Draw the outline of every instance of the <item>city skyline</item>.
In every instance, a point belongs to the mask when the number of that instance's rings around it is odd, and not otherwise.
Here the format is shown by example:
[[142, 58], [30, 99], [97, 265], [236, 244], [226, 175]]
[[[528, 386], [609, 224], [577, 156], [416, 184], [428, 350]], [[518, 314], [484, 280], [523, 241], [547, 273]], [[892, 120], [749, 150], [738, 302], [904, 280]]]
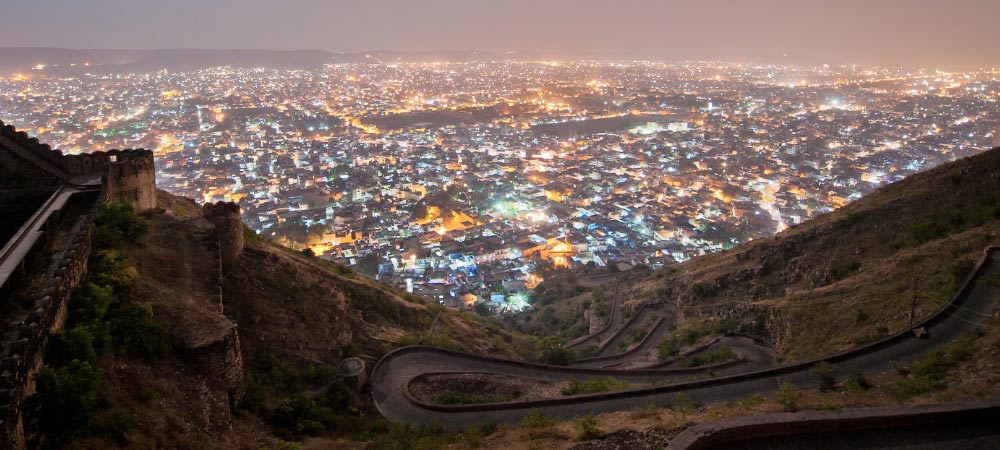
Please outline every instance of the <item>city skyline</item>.
[[44, 68], [0, 80], [0, 107], [7, 122], [70, 154], [124, 148], [148, 148], [156, 155], [157, 185], [169, 192], [206, 203], [231, 200], [241, 205], [243, 222], [268, 239], [353, 268], [386, 284], [460, 308], [478, 304], [500, 311], [521, 310], [537, 284], [564, 269], [662, 267], [774, 234], [844, 205], [904, 176], [1000, 145], [996, 130], [1000, 71], [945, 72], [834, 66], [806, 68], [714, 63], [400, 62], [333, 63], [315, 69], [209, 68], [194, 70], [52, 76]]
[[135, 1], [124, 5], [104, 0], [82, 4], [58, 0], [4, 6], [8, 14], [33, 19], [16, 21], [0, 31], [3, 47], [125, 48], [314, 49], [335, 52], [393, 51], [412, 52], [480, 51], [500, 55], [525, 55], [529, 58], [581, 59], [722, 60], [737, 62], [768, 62], [979, 67], [1000, 65], [1000, 49], [982, 44], [990, 41], [990, 25], [1000, 14], [1000, 3], [982, 0], [938, 1], [927, 0], [907, 1], [898, 0], [833, 2], [773, 0], [732, 3], [716, 1], [651, 2], [635, 0], [614, 3], [553, 1], [469, 2], [438, 0], [417, 4], [396, 1], [362, 2], [324, 2], [296, 0], [277, 7], [262, 0], [160, 3]]

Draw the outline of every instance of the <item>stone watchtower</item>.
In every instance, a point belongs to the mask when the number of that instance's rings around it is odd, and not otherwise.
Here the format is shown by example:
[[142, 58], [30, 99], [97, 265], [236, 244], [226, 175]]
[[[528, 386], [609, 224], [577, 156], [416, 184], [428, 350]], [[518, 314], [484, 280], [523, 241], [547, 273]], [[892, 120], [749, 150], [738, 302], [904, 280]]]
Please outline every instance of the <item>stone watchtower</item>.
[[105, 193], [109, 202], [123, 201], [132, 204], [137, 212], [143, 212], [157, 207], [155, 180], [155, 166], [152, 152], [148, 150], [136, 149], [138, 150], [113, 150], [99, 155], [107, 158], [106, 166], [107, 171], [102, 180]]
[[243, 225], [240, 218], [240, 208], [235, 202], [220, 202], [214, 204], [206, 203], [203, 207], [203, 216], [215, 225], [215, 231], [219, 242], [222, 267], [224, 272], [228, 272], [238, 265], [239, 259], [243, 252], [244, 245], [243, 232]]

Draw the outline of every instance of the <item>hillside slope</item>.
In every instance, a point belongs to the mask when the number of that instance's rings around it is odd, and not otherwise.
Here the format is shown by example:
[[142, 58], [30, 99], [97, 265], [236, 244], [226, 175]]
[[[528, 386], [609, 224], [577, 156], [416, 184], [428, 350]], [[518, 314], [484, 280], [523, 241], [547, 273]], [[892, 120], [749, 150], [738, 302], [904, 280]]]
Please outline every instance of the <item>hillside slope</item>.
[[[148, 232], [135, 234], [137, 242], [98, 249], [87, 282], [70, 306], [68, 329], [54, 337], [60, 343], [46, 355], [46, 363], [56, 371], [55, 398], [38, 398], [43, 407], [25, 421], [31, 441], [42, 447], [98, 448], [255, 449], [272, 447], [278, 439], [297, 440], [306, 437], [367, 439], [368, 429], [380, 423], [367, 398], [366, 387], [337, 378], [337, 365], [345, 357], [358, 356], [370, 364], [396, 346], [423, 343], [446, 346], [464, 351], [508, 357], [531, 357], [533, 341], [504, 331], [484, 319], [461, 314], [396, 291], [341, 267], [267, 242], [247, 231], [248, 242], [238, 268], [220, 278], [213, 225], [202, 217], [202, 208], [192, 200], [158, 192], [159, 210], [125, 220], [145, 222]], [[51, 415], [69, 401], [72, 423]], [[63, 381], [82, 388], [76, 392], [61, 393]], [[121, 316], [135, 310], [139, 317]], [[98, 226], [99, 237], [109, 232]]]
[[725, 327], [765, 337], [773, 343], [786, 360], [801, 360], [856, 346], [902, 329], [909, 324], [912, 305], [915, 321], [933, 311], [951, 295], [985, 245], [1000, 243], [1000, 149], [995, 149], [909, 177], [885, 187], [834, 212], [793, 227], [773, 237], [747, 243], [725, 252], [705, 255], [658, 271], [626, 293], [626, 304], [675, 303], [683, 318], [681, 328], [703, 331], [707, 322], [729, 320]]

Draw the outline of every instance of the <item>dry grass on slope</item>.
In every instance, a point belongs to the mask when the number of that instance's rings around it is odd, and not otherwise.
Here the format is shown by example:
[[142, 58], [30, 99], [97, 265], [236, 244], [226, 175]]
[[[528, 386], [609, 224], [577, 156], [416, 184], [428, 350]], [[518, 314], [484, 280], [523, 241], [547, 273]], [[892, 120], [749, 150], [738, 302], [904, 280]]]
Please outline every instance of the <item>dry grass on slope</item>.
[[745, 330], [768, 334], [788, 360], [800, 360], [856, 345], [902, 328], [908, 323], [910, 305], [915, 291], [918, 297], [918, 317], [928, 314], [949, 297], [986, 245], [1000, 243], [1000, 148], [916, 175], [883, 188], [839, 210], [794, 227], [774, 237], [754, 241], [725, 252], [707, 255], [658, 271], [627, 294], [628, 303], [677, 302], [689, 320], [705, 320], [720, 314], [734, 316], [743, 321]]

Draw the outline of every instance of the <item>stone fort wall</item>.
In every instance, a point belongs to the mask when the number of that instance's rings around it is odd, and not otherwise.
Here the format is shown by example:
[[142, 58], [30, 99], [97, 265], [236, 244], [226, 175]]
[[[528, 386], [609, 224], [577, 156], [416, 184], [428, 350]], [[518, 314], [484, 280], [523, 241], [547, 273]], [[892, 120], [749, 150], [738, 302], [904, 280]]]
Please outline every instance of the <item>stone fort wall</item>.
[[116, 163], [110, 163], [107, 167], [107, 171], [102, 180], [105, 193], [109, 202], [123, 201], [132, 204], [138, 213], [153, 209], [157, 206], [155, 179], [155, 169], [152, 152], [145, 150], [134, 150], [130, 157]]
[[222, 271], [228, 272], [239, 265], [239, 260], [244, 248], [243, 226], [240, 217], [240, 208], [235, 202], [219, 202], [214, 204], [206, 203], [203, 207], [203, 216], [215, 225], [215, 230], [218, 240]]
[[68, 178], [83, 178], [89, 175], [101, 175], [107, 202], [125, 201], [133, 205], [138, 213], [156, 208], [155, 166], [152, 151], [142, 149], [112, 150], [81, 154], [66, 155], [60, 150], [54, 149], [10, 125], [6, 125], [0, 120], [0, 135], [9, 139], [42, 161], [62, 172]]
[[67, 318], [67, 305], [73, 290], [86, 274], [88, 260], [92, 251], [94, 228], [93, 221], [101, 200], [97, 200], [89, 212], [76, 223], [69, 234], [65, 251], [55, 258], [48, 269], [44, 286], [39, 289], [30, 304], [21, 311], [19, 317], [10, 317], [18, 323], [13, 327], [4, 329], [0, 339], [0, 449], [24, 449], [24, 431], [21, 413], [24, 401], [35, 391], [33, 376], [42, 365], [50, 333], [62, 328]]

